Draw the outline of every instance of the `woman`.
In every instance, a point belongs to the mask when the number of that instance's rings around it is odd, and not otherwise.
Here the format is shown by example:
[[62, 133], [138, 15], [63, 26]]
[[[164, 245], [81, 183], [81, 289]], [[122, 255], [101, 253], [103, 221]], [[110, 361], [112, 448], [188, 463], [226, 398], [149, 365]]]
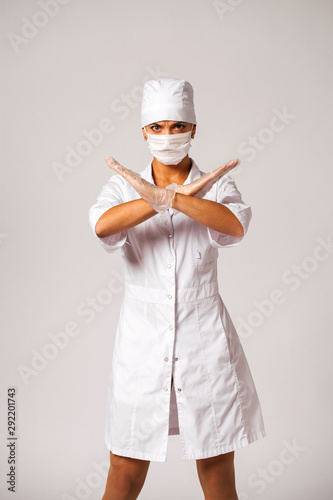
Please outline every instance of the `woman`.
[[125, 264], [125, 291], [115, 341], [112, 367], [108, 389], [105, 437], [110, 454], [110, 468], [103, 500], [135, 500], [143, 486], [150, 461], [166, 461], [168, 434], [180, 434], [182, 459], [196, 459], [198, 475], [206, 500], [237, 500], [234, 472], [234, 450], [265, 436], [260, 406], [249, 368], [236, 331], [218, 291], [217, 274], [218, 248], [236, 245], [243, 239], [251, 217], [251, 209], [244, 202], [231, 177], [226, 174], [239, 163], [237, 159], [205, 175], [187, 154], [196, 132], [196, 121], [192, 87], [187, 81], [166, 78], [148, 81], [144, 87], [141, 114], [143, 135], [154, 158], [140, 174], [122, 166], [109, 156], [107, 163], [116, 173], [103, 188], [95, 204], [90, 208], [89, 217], [94, 233], [106, 250], [112, 252], [120, 247]]

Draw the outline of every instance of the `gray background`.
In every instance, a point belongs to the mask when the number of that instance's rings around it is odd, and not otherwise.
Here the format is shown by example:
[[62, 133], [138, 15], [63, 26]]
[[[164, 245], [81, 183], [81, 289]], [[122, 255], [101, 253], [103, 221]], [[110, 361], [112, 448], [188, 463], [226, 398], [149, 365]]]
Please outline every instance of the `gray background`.
[[[253, 207], [253, 218], [249, 232], [240, 246], [220, 251], [219, 266], [220, 292], [239, 331], [261, 401], [268, 437], [236, 452], [236, 474], [240, 500], [329, 500], [332, 490], [331, 372], [332, 328], [332, 176], [331, 172], [332, 96], [332, 1], [178, 0], [104, 1], [53, 0], [29, 1], [2, 1], [2, 161], [0, 249], [2, 259], [1, 450], [1, 499], [47, 500], [100, 499], [104, 490], [106, 465], [110, 458], [104, 444], [105, 397], [116, 325], [123, 294], [121, 253], [106, 254], [95, 238], [88, 223], [88, 210], [112, 173], [103, 159], [110, 154], [132, 170], [141, 171], [151, 158], [140, 129], [140, 102], [143, 83], [148, 79], [166, 76], [189, 79], [194, 88], [198, 127], [191, 154], [201, 169], [208, 172], [236, 156], [243, 161], [233, 175], [245, 201]], [[179, 436], [170, 437], [167, 463], [152, 463], [140, 499], [202, 499], [194, 461], [180, 460]], [[6, 397], [8, 386], [17, 387], [18, 422], [17, 465], [17, 494], [7, 493]], [[101, 126], [104, 132], [91, 134]]]

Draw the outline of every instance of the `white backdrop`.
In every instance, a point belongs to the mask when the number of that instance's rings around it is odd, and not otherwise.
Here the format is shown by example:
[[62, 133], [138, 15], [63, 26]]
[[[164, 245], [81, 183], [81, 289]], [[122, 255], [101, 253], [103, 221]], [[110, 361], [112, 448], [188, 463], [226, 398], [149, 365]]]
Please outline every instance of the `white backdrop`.
[[[332, 275], [333, 255], [331, 146], [332, 122], [332, 0], [194, 0], [142, 1], [98, 0], [1, 0], [2, 44], [2, 161], [0, 251], [2, 259], [1, 316], [1, 499], [34, 500], [101, 499], [109, 456], [104, 444], [105, 399], [116, 325], [123, 294], [121, 253], [106, 254], [95, 238], [88, 223], [88, 210], [112, 173], [103, 159], [110, 154], [132, 170], [141, 171], [151, 159], [140, 129], [140, 105], [142, 86], [147, 79], [167, 76], [187, 79], [193, 84], [198, 124], [191, 155], [202, 170], [209, 171], [237, 156], [243, 161], [233, 175], [245, 201], [251, 205], [254, 214], [249, 232], [240, 246], [220, 251], [219, 264], [220, 292], [239, 331], [261, 401], [268, 437], [236, 452], [236, 476], [240, 500], [328, 500], [332, 493], [332, 362]], [[165, 500], [171, 498], [195, 500], [203, 498], [194, 462], [180, 460], [179, 436], [170, 436], [167, 463], [152, 463], [140, 498]], [[16, 442], [11, 451], [7, 437], [7, 390], [16, 388]], [[15, 494], [8, 491], [9, 455], [15, 453]]]

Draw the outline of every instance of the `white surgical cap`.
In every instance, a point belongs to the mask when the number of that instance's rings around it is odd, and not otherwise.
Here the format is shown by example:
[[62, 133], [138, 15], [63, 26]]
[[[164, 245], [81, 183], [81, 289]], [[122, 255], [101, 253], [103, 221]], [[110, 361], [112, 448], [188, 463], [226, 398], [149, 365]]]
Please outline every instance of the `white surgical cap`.
[[193, 89], [191, 85], [188, 81], [169, 78], [163, 78], [155, 80], [148, 80], [144, 86], [141, 113], [141, 126], [143, 127], [152, 123], [165, 120], [186, 122], [196, 124], [196, 119], [193, 98]]

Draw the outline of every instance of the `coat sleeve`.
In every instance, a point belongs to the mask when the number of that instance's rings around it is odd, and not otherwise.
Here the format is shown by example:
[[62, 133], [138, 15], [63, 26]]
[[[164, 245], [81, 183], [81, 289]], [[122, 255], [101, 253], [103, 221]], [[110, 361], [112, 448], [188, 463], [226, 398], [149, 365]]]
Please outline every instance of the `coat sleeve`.
[[101, 244], [104, 249], [108, 252], [114, 252], [125, 244], [127, 237], [127, 231], [125, 231], [105, 237], [98, 237], [95, 231], [96, 224], [99, 219], [107, 210], [124, 202], [124, 182], [121, 176], [117, 174], [111, 177], [107, 184], [105, 184], [97, 198], [96, 202], [89, 210], [88, 216], [90, 224], [94, 234]]
[[216, 248], [227, 247], [233, 246], [239, 244], [242, 240], [246, 233], [252, 216], [251, 208], [243, 202], [240, 192], [239, 192], [233, 179], [229, 176], [225, 174], [215, 185], [215, 201], [224, 205], [231, 210], [241, 223], [244, 230], [244, 235], [240, 237], [234, 237], [217, 231], [207, 227], [209, 239], [212, 246]]

